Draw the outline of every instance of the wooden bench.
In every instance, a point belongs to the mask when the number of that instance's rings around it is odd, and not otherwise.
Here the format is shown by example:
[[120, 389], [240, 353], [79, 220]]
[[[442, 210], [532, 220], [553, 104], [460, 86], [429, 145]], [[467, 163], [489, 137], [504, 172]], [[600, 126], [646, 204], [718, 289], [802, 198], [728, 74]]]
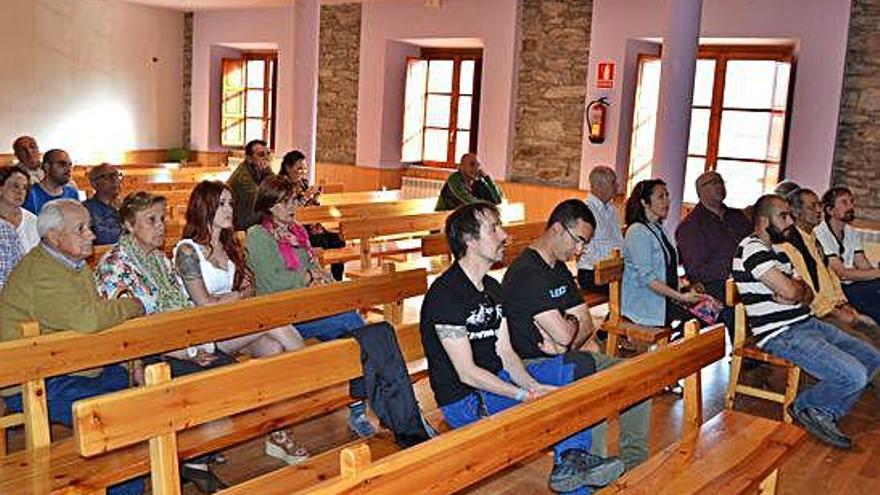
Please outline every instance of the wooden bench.
[[667, 344], [671, 335], [671, 329], [664, 327], [651, 327], [634, 323], [626, 319], [621, 313], [621, 282], [624, 265], [623, 259], [619, 250], [615, 249], [609, 257], [596, 263], [594, 269], [596, 285], [609, 285], [608, 318], [601, 326], [601, 330], [606, 331], [608, 335], [605, 352], [610, 356], [616, 356], [619, 337], [625, 337], [629, 340], [639, 342], [648, 345], [656, 344], [662, 346]]
[[[651, 353], [646, 353], [563, 388], [531, 403], [523, 404], [463, 428], [457, 429], [399, 453], [375, 452], [364, 442], [341, 450], [337, 469], [330, 471], [324, 457], [320, 476], [306, 468], [286, 467], [225, 490], [222, 495], [262, 494], [439, 494], [454, 493], [531, 457], [574, 433], [606, 419], [616, 418], [621, 411], [649, 397], [685, 377], [684, 417], [681, 440], [658, 453], [599, 493], [659, 493], [681, 495], [695, 493], [739, 494], [760, 491], [766, 495], [774, 492], [783, 459], [804, 440], [805, 433], [792, 425], [727, 410], [703, 424], [700, 370], [724, 356], [725, 329], [719, 324], [698, 334], [696, 322], [689, 322], [685, 339]], [[186, 423], [208, 421], [233, 408], [233, 404], [200, 391], [194, 377], [168, 381], [160, 368], [152, 372], [156, 386], [85, 401], [77, 405], [77, 441], [84, 454], [103, 452], [118, 446], [150, 439], [154, 495], [177, 494], [175, 433]], [[224, 381], [246, 390], [260, 384], [247, 381], [257, 368], [246, 369], [229, 369]], [[142, 407], [150, 413], [135, 418], [132, 411]], [[235, 402], [234, 407], [254, 407], [243, 400]], [[176, 406], [181, 402], [188, 404], [185, 410]], [[608, 440], [617, 444], [615, 434]]]
[[[86, 460], [77, 455], [70, 439], [50, 443], [49, 426], [44, 382], [46, 378], [178, 349], [199, 343], [226, 339], [273, 328], [297, 321], [305, 321], [384, 303], [390, 321], [399, 321], [401, 300], [425, 293], [427, 289], [427, 276], [423, 270], [387, 274], [377, 277], [261, 296], [227, 304], [201, 307], [138, 318], [96, 334], [65, 332], [25, 338], [0, 344], [0, 388], [22, 384], [25, 391], [23, 398], [27, 450], [0, 457], [0, 492], [5, 495], [49, 493], [81, 490], [86, 493], [141, 475], [149, 469], [144, 449], [136, 447], [115, 455]], [[192, 430], [185, 439], [187, 456], [210, 452], [289, 424], [325, 414], [345, 405], [349, 402], [347, 386], [339, 386], [232, 418], [229, 428], [218, 429], [209, 427]], [[35, 324], [24, 326], [35, 332]]]
[[[731, 354], [731, 364], [728, 385], [725, 397], [725, 408], [734, 409], [737, 394], [750, 396], [782, 404], [782, 417], [786, 423], [791, 423], [792, 419], [788, 409], [796, 398], [799, 386], [801, 371], [799, 367], [790, 361], [774, 356], [754, 346], [747, 337], [748, 321], [744, 304], [739, 302], [735, 282], [731, 279], [727, 279], [725, 286], [725, 297], [727, 305], [734, 307], [734, 335]], [[784, 369], [786, 374], [786, 384], [785, 389], [782, 393], [742, 384], [740, 382], [742, 371], [743, 360], [750, 360], [764, 363]]]

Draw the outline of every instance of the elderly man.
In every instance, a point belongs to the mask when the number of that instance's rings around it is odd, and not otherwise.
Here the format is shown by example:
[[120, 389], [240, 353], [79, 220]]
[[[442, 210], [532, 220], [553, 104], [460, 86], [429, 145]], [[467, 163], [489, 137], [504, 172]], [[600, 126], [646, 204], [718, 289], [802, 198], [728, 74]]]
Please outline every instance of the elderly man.
[[27, 174], [29, 178], [30, 185], [36, 184], [42, 180], [44, 175], [41, 165], [40, 151], [36, 141], [33, 137], [24, 135], [17, 138], [13, 143], [13, 151], [18, 161], [15, 165]]
[[52, 200], [66, 198], [78, 200], [79, 194], [76, 188], [70, 185], [72, 163], [67, 152], [60, 149], [53, 149], [46, 152], [43, 156], [43, 170], [45, 175], [41, 181], [30, 188], [23, 207], [34, 214], [39, 214], [43, 205]]
[[94, 245], [116, 244], [122, 232], [122, 227], [118, 210], [119, 204], [119, 196], [121, 192], [122, 174], [113, 166], [107, 163], [103, 163], [89, 170], [88, 178], [95, 192], [92, 197], [82, 203], [88, 209], [91, 219], [91, 228], [95, 236]]
[[850, 190], [844, 187], [832, 187], [822, 197], [824, 221], [814, 228], [814, 235], [821, 245], [827, 264], [840, 279], [843, 285], [843, 290], [851, 304], [859, 311], [868, 315], [875, 321], [880, 321], [880, 269], [869, 261], [863, 250], [860, 234], [849, 225], [855, 218], [854, 198]]
[[754, 231], [739, 243], [732, 265], [733, 277], [744, 302], [751, 334], [757, 347], [773, 355], [789, 360], [817, 379], [818, 383], [808, 388], [802, 388], [789, 410], [794, 418], [819, 440], [842, 449], [852, 448], [852, 440], [837, 427], [838, 423], [851, 409], [868, 383], [873, 382], [876, 391], [880, 366], [880, 351], [871, 345], [811, 316], [809, 305], [813, 299], [813, 292], [805, 281], [795, 275], [789, 257], [777, 246], [790, 240], [793, 224], [789, 203], [779, 195], [763, 195], [754, 206]]
[[623, 239], [620, 220], [618, 212], [612, 201], [617, 192], [617, 179], [614, 170], [605, 166], [597, 166], [591, 170], [589, 175], [590, 191], [585, 202], [594, 216], [596, 225], [594, 233], [578, 260], [577, 266], [578, 270], [577, 277], [580, 287], [591, 292], [608, 295], [608, 285], [596, 286], [594, 282], [594, 267], [597, 262], [609, 256], [614, 248], [622, 250], [623, 244]]
[[465, 153], [461, 158], [458, 170], [449, 176], [440, 193], [435, 209], [436, 211], [451, 210], [465, 204], [470, 204], [480, 200], [495, 204], [501, 203], [503, 199], [503, 194], [490, 177], [482, 170], [480, 162], [474, 153]]
[[847, 332], [866, 339], [876, 346], [880, 345], [880, 329], [871, 318], [855, 309], [848, 301], [844, 293], [838, 276], [824, 264], [824, 258], [812, 230], [822, 222], [822, 207], [819, 197], [810, 189], [799, 188], [788, 194], [788, 199], [795, 222], [795, 227], [792, 231], [789, 242], [780, 246], [792, 262], [795, 271], [810, 287], [815, 295], [810, 307], [813, 315]]
[[678, 227], [675, 235], [687, 277], [697, 290], [708, 293], [723, 302], [725, 281], [730, 274], [732, 261], [738, 244], [751, 230], [749, 222], [741, 211], [727, 207], [723, 202], [726, 197], [725, 183], [721, 175], [714, 171], [707, 171], [699, 176], [696, 181], [696, 186], [699, 202]]
[[259, 185], [266, 177], [272, 174], [271, 168], [271, 153], [265, 141], [259, 140], [251, 140], [245, 147], [246, 158], [235, 170], [230, 176], [227, 183], [233, 193], [235, 229], [240, 231], [258, 223], [259, 219], [254, 209], [254, 203]]

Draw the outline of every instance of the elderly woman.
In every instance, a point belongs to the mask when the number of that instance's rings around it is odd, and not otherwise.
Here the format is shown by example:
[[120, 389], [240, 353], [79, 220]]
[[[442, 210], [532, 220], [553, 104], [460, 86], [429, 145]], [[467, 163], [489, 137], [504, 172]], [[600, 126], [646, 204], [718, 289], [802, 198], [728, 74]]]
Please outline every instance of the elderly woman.
[[[120, 213], [125, 232], [119, 239], [118, 244], [104, 255], [99, 262], [95, 274], [99, 292], [107, 298], [135, 297], [143, 304], [146, 314], [151, 314], [188, 308], [192, 306], [187, 294], [172, 268], [170, 260], [163, 253], [165, 234], [164, 216], [166, 202], [163, 197], [144, 192], [137, 192], [128, 195], [122, 202]], [[163, 361], [169, 364], [175, 377], [235, 362], [230, 356], [216, 349], [213, 343], [208, 343], [186, 349], [144, 359], [144, 363]], [[199, 458], [182, 466], [182, 477], [196, 484], [202, 491], [212, 492], [223, 485], [210, 469], [207, 458]]]
[[702, 296], [696, 293], [679, 291], [677, 270], [678, 258], [676, 247], [662, 225], [669, 211], [669, 197], [665, 183], [658, 179], [638, 182], [627, 200], [625, 208], [625, 221], [627, 225], [623, 251], [624, 261], [624, 271], [622, 279], [622, 315], [636, 323], [649, 326], [668, 326], [692, 318], [686, 308], [700, 301]]
[[11, 225], [16, 232], [22, 254], [25, 254], [38, 245], [41, 240], [37, 231], [37, 216], [22, 207], [29, 188], [27, 174], [18, 167], [8, 166], [0, 168], [0, 221], [4, 221]]
[[[254, 207], [261, 221], [248, 229], [246, 240], [249, 266], [254, 275], [257, 295], [332, 283], [332, 278], [319, 264], [310, 243], [306, 229], [295, 220], [295, 213], [303, 198], [294, 184], [283, 176], [270, 176], [259, 185]], [[349, 335], [351, 331], [364, 326], [364, 320], [355, 312], [348, 312], [316, 320], [295, 323], [303, 338], [316, 338], [322, 341], [331, 340]], [[375, 432], [365, 415], [365, 403], [352, 404], [348, 421], [349, 428], [361, 437], [371, 436]]]
[[[243, 249], [233, 230], [233, 203], [231, 191], [224, 183], [217, 181], [203, 181], [195, 187], [189, 199], [183, 238], [176, 246], [174, 260], [178, 272], [183, 280], [186, 291], [194, 303], [199, 306], [229, 302], [252, 296], [254, 292], [252, 275], [245, 265]], [[302, 348], [305, 344], [296, 329], [289, 325], [268, 331], [217, 342], [217, 347], [227, 353], [245, 352], [255, 357], [261, 357]], [[309, 458], [308, 450], [295, 440], [291, 430], [278, 430], [270, 434], [265, 447], [267, 455], [278, 458], [289, 464], [294, 464]]]
[[[310, 186], [308, 179], [309, 168], [304, 154], [298, 150], [294, 150], [285, 155], [281, 164], [279, 175], [288, 179], [300, 190], [303, 199], [302, 206], [308, 206], [319, 205], [321, 191], [319, 187]], [[328, 231], [320, 224], [310, 224], [304, 225], [309, 235], [309, 240], [312, 246], [326, 249], [345, 247], [345, 243], [338, 233]], [[333, 263], [331, 267], [331, 272], [335, 280], [342, 280], [344, 272], [344, 263]]]

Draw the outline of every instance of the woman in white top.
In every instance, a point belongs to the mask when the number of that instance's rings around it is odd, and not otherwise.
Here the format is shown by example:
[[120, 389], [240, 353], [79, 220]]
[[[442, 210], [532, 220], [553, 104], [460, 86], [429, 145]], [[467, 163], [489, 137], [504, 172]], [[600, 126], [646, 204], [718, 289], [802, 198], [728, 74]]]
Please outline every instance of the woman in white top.
[[36, 226], [38, 217], [22, 207], [29, 188], [28, 175], [19, 168], [12, 166], [0, 167], [0, 221], [6, 221], [14, 227], [18, 236], [23, 254], [25, 254], [39, 244], [40, 239]]
[[[196, 305], [208, 305], [234, 301], [254, 295], [253, 279], [246, 266], [243, 249], [233, 230], [233, 202], [231, 190], [221, 181], [202, 181], [194, 189], [189, 199], [183, 236], [175, 248], [174, 262], [190, 297]], [[303, 348], [304, 342], [298, 331], [291, 324], [276, 329], [217, 342], [215, 346], [228, 354], [243, 352], [256, 357], [262, 357]], [[280, 430], [270, 434], [266, 444], [266, 454], [282, 459], [289, 464], [300, 462], [308, 457], [308, 452], [303, 445], [296, 441], [289, 430]]]

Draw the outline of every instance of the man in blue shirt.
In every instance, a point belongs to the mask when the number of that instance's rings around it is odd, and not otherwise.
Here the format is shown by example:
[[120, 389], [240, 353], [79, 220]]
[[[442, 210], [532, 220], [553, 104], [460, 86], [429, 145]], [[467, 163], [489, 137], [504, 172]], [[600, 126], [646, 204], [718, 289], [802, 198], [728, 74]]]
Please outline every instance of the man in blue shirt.
[[52, 200], [63, 198], [79, 200], [79, 194], [76, 188], [70, 185], [72, 163], [67, 152], [60, 149], [53, 149], [46, 152], [43, 156], [42, 166], [45, 175], [41, 181], [33, 185], [28, 193], [23, 206], [27, 210], [38, 215], [43, 205]]
[[122, 230], [118, 208], [118, 199], [121, 192], [122, 174], [113, 166], [107, 163], [103, 163], [89, 170], [88, 178], [95, 192], [93, 196], [82, 203], [88, 209], [91, 219], [91, 228], [96, 237], [94, 241], [94, 245], [104, 245], [117, 243]]

